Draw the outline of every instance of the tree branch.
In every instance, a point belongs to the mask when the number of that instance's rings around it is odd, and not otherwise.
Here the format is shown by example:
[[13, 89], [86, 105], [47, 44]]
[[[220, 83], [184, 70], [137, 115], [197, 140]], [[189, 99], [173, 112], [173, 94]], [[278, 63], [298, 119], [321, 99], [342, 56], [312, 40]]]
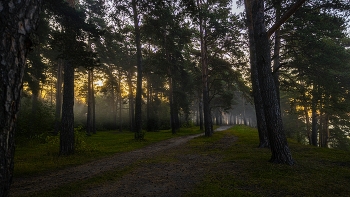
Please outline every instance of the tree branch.
[[293, 14], [299, 9], [306, 0], [300, 0], [294, 4], [283, 16], [281, 16], [280, 20], [275, 23], [267, 32], [268, 37], [270, 37], [284, 22]]
[[274, 74], [279, 71], [279, 69], [283, 66], [289, 64], [287, 63], [280, 63], [282, 64], [278, 64], [280, 65], [274, 69], [272, 73], [273, 74]]

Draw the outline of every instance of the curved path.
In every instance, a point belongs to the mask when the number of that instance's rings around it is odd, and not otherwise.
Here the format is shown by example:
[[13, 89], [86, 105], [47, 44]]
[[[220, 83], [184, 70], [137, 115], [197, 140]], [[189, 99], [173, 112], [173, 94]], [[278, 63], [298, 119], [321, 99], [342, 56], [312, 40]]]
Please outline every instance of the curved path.
[[[39, 176], [24, 178], [17, 178], [13, 180], [13, 184], [11, 188], [11, 196], [30, 195], [40, 191], [51, 190], [67, 184], [88, 179], [106, 172], [124, 168], [129, 165], [133, 164], [143, 159], [153, 158], [158, 155], [167, 154], [176, 148], [177, 151], [188, 141], [204, 134], [198, 134], [196, 135], [186, 136], [174, 138], [159, 142], [141, 149], [129, 152], [117, 154], [113, 156], [81, 165]], [[150, 192], [157, 195], [164, 194], [165, 196], [178, 196], [176, 192], [172, 190], [172, 195], [167, 194], [166, 190], [170, 188], [174, 189], [174, 185], [159, 184], [162, 178], [168, 184], [179, 181], [177, 180], [169, 181], [170, 177], [173, 178], [179, 177], [180, 171], [195, 172], [196, 165], [202, 164], [210, 160], [210, 158], [200, 158], [200, 155], [185, 155], [177, 154], [176, 157], [181, 161], [186, 161], [185, 163], [181, 162], [176, 162], [167, 166], [150, 164], [142, 165], [135, 171], [122, 177], [121, 183], [111, 183], [111, 185], [104, 185], [98, 188], [93, 188], [81, 196], [113, 196], [122, 194], [125, 196], [143, 195]], [[142, 178], [141, 183], [154, 183], [153, 187], [146, 184], [145, 188], [141, 188], [135, 193], [130, 193], [134, 184], [140, 184], [139, 179], [141, 172], [143, 177], [147, 177], [152, 180], [146, 180]], [[157, 177], [160, 171], [167, 173], [165, 177], [152, 181], [153, 177]], [[221, 131], [226, 130], [232, 126], [222, 126], [215, 131]], [[199, 174], [204, 174], [199, 172]]]

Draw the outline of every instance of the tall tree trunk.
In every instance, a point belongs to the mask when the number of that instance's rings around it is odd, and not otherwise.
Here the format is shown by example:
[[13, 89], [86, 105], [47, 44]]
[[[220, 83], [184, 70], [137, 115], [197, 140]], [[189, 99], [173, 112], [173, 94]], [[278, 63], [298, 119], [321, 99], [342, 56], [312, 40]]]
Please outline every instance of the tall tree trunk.
[[[278, 101], [279, 106], [280, 104], [280, 93], [279, 86], [280, 88], [279, 77], [279, 72], [278, 70], [280, 66], [280, 55], [281, 41], [280, 30], [278, 27], [275, 32], [275, 39], [273, 61], [274, 62], [273, 67], [273, 74], [276, 90]], [[281, 3], [279, 0], [275, 0], [274, 3], [274, 5], [276, 13], [276, 21], [279, 21], [281, 16]]]
[[151, 87], [150, 76], [148, 73], [147, 78], [147, 84], [146, 97], [147, 101], [146, 106], [146, 115], [147, 127], [147, 131], [152, 131], [153, 129], [153, 125], [151, 125], [150, 113], [151, 107]]
[[87, 109], [88, 107], [87, 114], [87, 135], [92, 135], [90, 134], [94, 133], [93, 116], [93, 96], [94, 98], [93, 91], [93, 71], [92, 69], [88, 69], [88, 85], [87, 102], [88, 104]]
[[[268, 132], [268, 136], [272, 154], [270, 161], [274, 163], [283, 163], [293, 165], [294, 163], [287, 141], [284, 131], [283, 126], [281, 112], [278, 102], [277, 94], [271, 68], [271, 63], [269, 42], [266, 30], [264, 18], [264, 1], [260, 0], [252, 0], [251, 9], [252, 7], [251, 13], [253, 24], [253, 28], [254, 42], [256, 56], [258, 76], [259, 81], [260, 93], [262, 97], [264, 109], [266, 123]], [[244, 1], [248, 4], [249, 0]]]
[[329, 115], [326, 113], [324, 113], [322, 117], [322, 137], [320, 138], [321, 140], [321, 144], [320, 142], [321, 147], [326, 147], [327, 149], [328, 145], [329, 131]]
[[112, 112], [111, 110], [112, 122], [112, 128], [115, 129], [117, 128], [117, 109], [116, 100], [115, 91], [116, 87], [114, 86], [114, 82], [112, 82], [111, 85], [111, 93], [110, 104], [111, 108]]
[[203, 106], [202, 95], [200, 91], [199, 95], [198, 100], [199, 98], [198, 108], [199, 118], [199, 122], [200, 130], [202, 131], [204, 130], [203, 125], [204, 125], [203, 121], [204, 123], [203, 110]]
[[94, 85], [93, 80], [94, 82], [94, 76], [92, 72], [92, 94], [91, 92], [92, 96], [91, 94], [92, 98], [92, 130], [93, 134], [96, 134], [96, 105], [95, 96]]
[[[312, 102], [311, 106], [312, 116], [311, 138], [311, 143], [313, 146], [317, 146], [318, 145], [317, 140], [317, 120], [317, 111], [316, 113], [317, 107], [317, 101], [316, 94], [317, 94], [315, 90], [314, 89], [313, 94]], [[313, 88], [315, 89], [315, 87]]]
[[39, 19], [39, 9], [41, 5], [41, 0], [28, 0], [20, 1], [4, 0], [1, 1], [0, 20], [0, 196], [8, 196], [13, 174], [14, 161], [13, 163], [15, 147], [14, 145], [17, 115], [19, 108], [22, 89], [22, 82], [26, 61], [27, 53], [30, 49], [31, 41], [29, 37], [33, 30], [37, 29], [37, 23]]
[[[60, 144], [59, 155], [69, 155], [74, 154], [75, 148], [74, 124], [74, 67], [70, 60], [65, 60], [63, 72], [64, 72], [63, 98], [62, 109], [61, 125], [60, 140]], [[75, 0], [67, 0], [70, 6], [74, 8], [75, 6]], [[67, 29], [67, 31], [74, 35], [71, 29]], [[71, 40], [76, 39], [72, 35]]]
[[306, 132], [308, 137], [309, 143], [309, 145], [312, 145], [311, 135], [311, 131], [310, 124], [308, 108], [305, 106], [304, 107], [304, 111], [306, 122], [306, 126], [307, 130]]
[[64, 61], [60, 59], [61, 60], [58, 60], [57, 70], [57, 74], [56, 91], [56, 99], [55, 118], [55, 130], [54, 134], [57, 135], [61, 129], [61, 121], [60, 123], [61, 118], [62, 100], [62, 92], [63, 74], [63, 67]]
[[168, 70], [169, 96], [170, 114], [170, 121], [172, 134], [176, 134], [177, 129], [176, 122], [176, 118], [177, 114], [175, 114], [176, 109], [175, 109], [176, 107], [174, 99], [174, 86], [173, 71], [172, 73], [173, 67], [170, 57], [169, 53], [168, 55], [167, 42], [166, 31], [164, 31], [164, 43], [165, 55], [168, 66]]
[[135, 109], [135, 129], [134, 127], [135, 135], [135, 139], [143, 139], [142, 126], [142, 59], [140, 34], [139, 21], [138, 17], [139, 17], [138, 11], [137, 8], [137, 0], [132, 0], [133, 17], [134, 21], [136, 47], [137, 51], [137, 81], [136, 88]]
[[75, 149], [74, 144], [75, 140], [74, 133], [74, 114], [73, 110], [74, 104], [74, 68], [71, 64], [70, 62], [66, 61], [64, 65], [64, 78], [63, 95], [62, 114], [62, 118], [61, 122], [62, 126], [60, 134], [60, 152], [59, 150], [60, 155], [68, 155], [73, 154]]
[[197, 0], [197, 4], [199, 9], [200, 9], [199, 17], [200, 33], [201, 55], [202, 80], [203, 105], [204, 119], [204, 124], [205, 136], [209, 137], [213, 135], [213, 127], [211, 113], [210, 106], [208, 82], [208, 66], [207, 57], [206, 36], [206, 28], [205, 24], [206, 22], [204, 18], [203, 18], [201, 1]]
[[[169, 96], [170, 112], [170, 116], [171, 128], [172, 134], [176, 134], [176, 130], [175, 113], [174, 99], [173, 92], [173, 82], [171, 74], [170, 73], [169, 80]], [[169, 68], [169, 70], [172, 70], [170, 68]], [[168, 71], [170, 72], [172, 71], [170, 71]]]
[[[181, 123], [180, 122], [179, 113], [179, 109], [178, 105], [179, 106], [177, 101], [174, 97], [174, 104], [173, 102], [174, 108], [173, 106], [174, 110], [174, 113], [173, 111], [174, 116], [175, 130], [178, 130], [180, 127]], [[173, 85], [173, 88], [176, 88], [176, 86], [174, 87]]]
[[329, 128], [329, 118], [328, 114], [325, 109], [329, 107], [327, 103], [328, 98], [331, 96], [326, 93], [320, 101], [320, 106], [323, 106], [321, 110], [320, 111], [319, 126], [320, 124], [319, 133], [319, 147], [328, 147]]
[[122, 75], [119, 71], [119, 75], [118, 78], [119, 80], [118, 82], [119, 88], [118, 87], [119, 92], [118, 90], [119, 95], [118, 93], [119, 101], [119, 131], [122, 132], [122, 120], [123, 122], [122, 113], [122, 109], [123, 105], [122, 107], [123, 101], [122, 94], [121, 79]]
[[134, 97], [133, 92], [132, 75], [132, 71], [130, 70], [127, 75], [128, 79], [127, 78], [129, 90], [129, 126], [131, 131], [134, 131], [135, 120], [134, 111]]
[[[262, 148], [269, 147], [268, 135], [264, 109], [263, 102], [260, 92], [259, 78], [258, 76], [257, 65], [254, 36], [254, 30], [252, 14], [252, 8], [250, 3], [246, 1], [245, 6], [247, 19], [246, 21], [248, 29], [249, 37], [249, 41], [250, 45], [249, 46], [250, 54], [251, 76], [253, 92], [255, 110], [256, 114], [258, 132], [259, 136], [259, 143], [258, 147]], [[236, 120], [234, 124], [237, 124]]]

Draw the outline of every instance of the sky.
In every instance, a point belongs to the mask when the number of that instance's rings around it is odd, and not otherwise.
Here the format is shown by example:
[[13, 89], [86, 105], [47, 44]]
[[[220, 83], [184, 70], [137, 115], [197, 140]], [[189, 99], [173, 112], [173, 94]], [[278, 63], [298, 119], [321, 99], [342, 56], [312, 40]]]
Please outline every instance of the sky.
[[232, 12], [238, 14], [239, 14], [239, 13], [244, 11], [244, 6], [242, 5], [238, 7], [237, 3], [235, 2], [234, 1], [232, 8]]

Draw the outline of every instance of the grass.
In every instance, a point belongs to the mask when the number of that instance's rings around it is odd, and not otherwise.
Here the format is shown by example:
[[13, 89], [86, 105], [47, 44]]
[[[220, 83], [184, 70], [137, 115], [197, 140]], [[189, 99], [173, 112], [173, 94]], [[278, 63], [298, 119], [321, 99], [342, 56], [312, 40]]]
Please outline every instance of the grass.
[[243, 126], [237, 126], [222, 133], [217, 133], [217, 135], [222, 135], [226, 132], [234, 135], [238, 137], [237, 142], [227, 150], [217, 152], [225, 157], [221, 162], [223, 168], [209, 174], [206, 177], [188, 196], [348, 196], [350, 192], [349, 184], [350, 182], [350, 152], [338, 150], [312, 147], [298, 144], [292, 141], [289, 142], [293, 157], [297, 163], [293, 166], [269, 163], [270, 153], [270, 149], [264, 149], [256, 148], [258, 140], [257, 130]]
[[[188, 154], [219, 155], [221, 159], [211, 166], [207, 166], [211, 169], [204, 177], [202, 181], [198, 182], [193, 190], [184, 196], [269, 196], [348, 196], [350, 192], [350, 152], [338, 150], [313, 147], [299, 144], [293, 141], [289, 141], [289, 145], [297, 165], [292, 166], [268, 163], [271, 154], [269, 149], [257, 148], [258, 142], [257, 130], [244, 126], [236, 126], [226, 131], [217, 132], [211, 137], [199, 137], [190, 141], [185, 152], [174, 153], [149, 159], [148, 162], [158, 164], [164, 162], [168, 163], [175, 162], [173, 154]], [[91, 151], [67, 157], [60, 157], [46, 154], [42, 148], [34, 147], [27, 149], [23, 148], [23, 153], [16, 152], [16, 162], [24, 158], [28, 160], [31, 155], [40, 160], [59, 160], [61, 164], [54, 165], [47, 161], [52, 167], [42, 166], [46, 171], [78, 164], [94, 159], [95, 156], [104, 157], [115, 153], [133, 150], [155, 142], [173, 137], [169, 131], [164, 131], [152, 133], [146, 133], [146, 141], [133, 141], [133, 133], [120, 133], [109, 131], [99, 133], [90, 137], [86, 141], [97, 146]], [[94, 186], [118, 180], [124, 175], [138, 168], [138, 165], [147, 160], [141, 161], [125, 168], [103, 174], [83, 181], [72, 183], [36, 196], [55, 196], [74, 193], [91, 188]], [[232, 145], [224, 149], [213, 145], [226, 135], [233, 135], [238, 138]], [[199, 133], [197, 129], [182, 130], [175, 136]], [[27, 170], [27, 173], [31, 174], [33, 170]], [[17, 162], [16, 169], [20, 170]], [[39, 158], [41, 154], [45, 158]]]
[[60, 169], [71, 166], [82, 164], [100, 158], [109, 156], [118, 153], [132, 151], [160, 141], [175, 137], [196, 134], [201, 132], [198, 127], [194, 127], [190, 128], [182, 128], [174, 135], [168, 130], [164, 130], [157, 132], [147, 132], [144, 140], [134, 140], [134, 133], [130, 132], [102, 131], [88, 137], [83, 133], [76, 135], [78, 143], [76, 153], [70, 156], [58, 156], [59, 146], [59, 140], [58, 136], [54, 137], [49, 137], [44, 144], [32, 143], [25, 143], [25, 145], [17, 145], [15, 156], [15, 166], [14, 175], [15, 177], [26, 176], [30, 176], [36, 174], [45, 173], [49, 171]]

